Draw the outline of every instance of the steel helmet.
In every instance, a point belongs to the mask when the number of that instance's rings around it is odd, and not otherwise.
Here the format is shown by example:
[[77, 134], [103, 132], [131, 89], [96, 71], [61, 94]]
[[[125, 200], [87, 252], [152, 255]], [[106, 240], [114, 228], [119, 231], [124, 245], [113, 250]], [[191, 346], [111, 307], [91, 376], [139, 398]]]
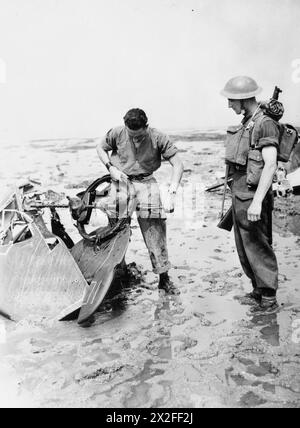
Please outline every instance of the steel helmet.
[[252, 98], [261, 92], [262, 88], [258, 86], [255, 80], [249, 77], [245, 76], [238, 76], [229, 80], [226, 84], [224, 88], [221, 92], [222, 95], [229, 99], [239, 100]]

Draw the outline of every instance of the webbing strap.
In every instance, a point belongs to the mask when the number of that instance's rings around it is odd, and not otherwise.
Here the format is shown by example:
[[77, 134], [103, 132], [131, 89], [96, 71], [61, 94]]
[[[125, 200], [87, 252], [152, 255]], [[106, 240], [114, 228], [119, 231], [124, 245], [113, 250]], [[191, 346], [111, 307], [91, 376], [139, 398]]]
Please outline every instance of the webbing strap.
[[264, 115], [260, 116], [254, 121], [254, 124], [251, 130], [250, 131], [250, 148], [255, 150], [257, 141], [256, 140], [254, 137], [257, 135], [257, 131], [258, 131], [265, 117]]

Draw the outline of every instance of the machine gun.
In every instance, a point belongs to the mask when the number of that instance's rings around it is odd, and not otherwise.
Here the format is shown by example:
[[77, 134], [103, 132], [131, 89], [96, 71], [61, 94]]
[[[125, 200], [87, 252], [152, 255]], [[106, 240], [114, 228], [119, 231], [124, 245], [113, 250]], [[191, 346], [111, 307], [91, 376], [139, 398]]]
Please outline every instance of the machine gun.
[[[220, 183], [218, 183], [205, 189], [206, 192], [211, 192], [220, 188], [220, 187], [224, 186], [224, 182]], [[232, 182], [232, 178], [229, 178], [227, 181], [228, 185], [229, 184]]]
[[283, 92], [282, 91], [279, 87], [275, 86], [272, 97], [270, 98], [269, 102], [265, 103], [261, 103], [260, 107], [264, 112], [267, 116], [271, 117], [273, 120], [278, 121], [281, 119], [284, 113], [284, 109], [283, 105], [279, 100], [279, 94]]

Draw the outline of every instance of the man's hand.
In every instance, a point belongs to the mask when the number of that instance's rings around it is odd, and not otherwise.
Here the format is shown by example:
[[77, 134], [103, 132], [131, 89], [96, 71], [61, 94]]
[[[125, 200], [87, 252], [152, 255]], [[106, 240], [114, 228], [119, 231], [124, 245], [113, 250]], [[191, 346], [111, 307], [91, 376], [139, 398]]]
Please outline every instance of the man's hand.
[[165, 211], [168, 213], [173, 213], [175, 208], [175, 201], [176, 193], [174, 192], [170, 192], [169, 190], [168, 194], [168, 198], [165, 205]]
[[261, 218], [262, 204], [253, 200], [247, 212], [247, 217], [249, 221], [254, 222], [259, 221]]
[[109, 172], [111, 176], [112, 180], [117, 181], [127, 182], [128, 178], [126, 174], [121, 171], [117, 168], [113, 166], [111, 166], [109, 170]]

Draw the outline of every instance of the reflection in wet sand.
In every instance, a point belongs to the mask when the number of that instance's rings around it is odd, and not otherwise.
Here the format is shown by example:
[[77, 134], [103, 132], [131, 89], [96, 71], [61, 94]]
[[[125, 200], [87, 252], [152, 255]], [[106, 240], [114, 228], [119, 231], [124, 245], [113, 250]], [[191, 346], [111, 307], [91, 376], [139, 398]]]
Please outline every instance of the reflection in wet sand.
[[254, 316], [250, 321], [256, 325], [260, 325], [263, 327], [259, 330], [264, 340], [266, 340], [271, 346], [275, 346], [276, 347], [280, 345], [280, 330], [277, 318], [277, 314], [273, 314], [265, 315], [260, 315]]

